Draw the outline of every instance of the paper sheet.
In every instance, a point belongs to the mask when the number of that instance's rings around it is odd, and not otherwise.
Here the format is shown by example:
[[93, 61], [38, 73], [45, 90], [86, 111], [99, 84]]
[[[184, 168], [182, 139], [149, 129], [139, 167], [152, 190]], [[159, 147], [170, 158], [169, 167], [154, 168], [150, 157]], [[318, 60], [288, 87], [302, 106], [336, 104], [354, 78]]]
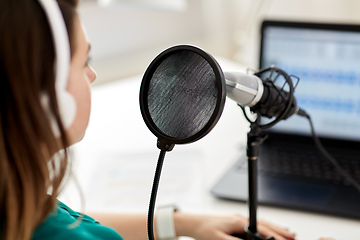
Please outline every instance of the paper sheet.
[[[108, 153], [98, 156], [98, 164], [96, 165], [84, 190], [85, 190], [86, 209], [108, 211], [147, 212], [154, 175], [159, 152], [143, 152], [124, 154], [115, 154]], [[202, 199], [206, 191], [203, 186], [204, 178], [204, 172], [201, 167], [202, 163], [201, 153], [194, 151], [175, 151], [173, 152], [168, 152], [165, 156], [157, 197], [157, 206], [162, 205], [175, 204], [193, 212], [201, 211]]]

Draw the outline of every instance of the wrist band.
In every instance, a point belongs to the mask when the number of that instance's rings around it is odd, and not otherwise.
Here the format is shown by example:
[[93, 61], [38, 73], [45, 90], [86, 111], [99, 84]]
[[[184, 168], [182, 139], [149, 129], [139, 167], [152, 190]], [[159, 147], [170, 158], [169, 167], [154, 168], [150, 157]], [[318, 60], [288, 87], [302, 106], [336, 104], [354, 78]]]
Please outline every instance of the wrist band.
[[159, 240], [177, 240], [176, 231], [175, 233], [174, 216], [174, 211], [177, 211], [177, 208], [174, 206], [164, 206], [166, 207], [162, 207], [158, 208], [155, 219], [156, 220], [156, 224], [157, 236]]

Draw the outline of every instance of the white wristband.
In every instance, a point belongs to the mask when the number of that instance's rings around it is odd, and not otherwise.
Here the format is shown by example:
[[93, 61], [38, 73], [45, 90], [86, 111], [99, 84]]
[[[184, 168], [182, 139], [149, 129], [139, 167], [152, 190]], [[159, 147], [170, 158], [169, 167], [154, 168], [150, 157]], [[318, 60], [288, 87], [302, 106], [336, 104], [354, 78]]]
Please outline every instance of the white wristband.
[[157, 235], [159, 240], [177, 240], [176, 231], [175, 233], [174, 216], [174, 212], [178, 209], [174, 206], [165, 206], [167, 207], [162, 207], [158, 208], [155, 219], [156, 221], [156, 225]]

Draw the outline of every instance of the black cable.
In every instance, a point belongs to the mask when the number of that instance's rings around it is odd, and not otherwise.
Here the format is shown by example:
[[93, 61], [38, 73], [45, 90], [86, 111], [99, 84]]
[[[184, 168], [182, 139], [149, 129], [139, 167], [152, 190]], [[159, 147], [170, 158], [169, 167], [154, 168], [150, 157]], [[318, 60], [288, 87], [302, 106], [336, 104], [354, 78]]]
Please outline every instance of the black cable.
[[311, 129], [312, 135], [314, 141], [316, 146], [321, 153], [331, 162], [340, 173], [360, 192], [360, 184], [347, 173], [339, 164], [335, 158], [331, 156], [325, 148], [324, 148], [319, 139], [315, 133], [314, 127], [311, 119], [309, 115], [304, 111], [300, 109], [299, 108], [298, 115], [306, 117], [309, 121]]
[[[242, 107], [242, 106], [238, 104], [238, 106], [242, 109], [244, 117], [245, 117], [247, 121], [251, 124], [257, 122], [255, 121], [251, 121], [246, 112], [245, 107]], [[258, 117], [257, 118], [258, 120]]]
[[160, 177], [166, 151], [165, 150], [161, 150], [158, 161], [154, 178], [153, 183], [150, 200], [148, 214], [148, 220], [147, 224], [148, 232], [148, 239], [151, 240], [155, 240], [154, 235], [153, 227], [154, 213], [156, 199], [158, 188]]

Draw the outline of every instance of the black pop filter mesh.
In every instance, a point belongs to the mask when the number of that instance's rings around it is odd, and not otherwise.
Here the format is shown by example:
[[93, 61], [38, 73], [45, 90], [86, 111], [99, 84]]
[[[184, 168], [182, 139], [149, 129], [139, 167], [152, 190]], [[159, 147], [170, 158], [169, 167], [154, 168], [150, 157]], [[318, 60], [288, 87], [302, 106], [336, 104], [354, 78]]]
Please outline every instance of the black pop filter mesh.
[[213, 69], [207, 60], [195, 52], [184, 50], [175, 52], [160, 63], [154, 72], [151, 80], [149, 84], [148, 97], [148, 107], [150, 116], [158, 129], [164, 134], [172, 138], [179, 139], [189, 138], [202, 130], [209, 121], [217, 105], [218, 91], [215, 74]]

